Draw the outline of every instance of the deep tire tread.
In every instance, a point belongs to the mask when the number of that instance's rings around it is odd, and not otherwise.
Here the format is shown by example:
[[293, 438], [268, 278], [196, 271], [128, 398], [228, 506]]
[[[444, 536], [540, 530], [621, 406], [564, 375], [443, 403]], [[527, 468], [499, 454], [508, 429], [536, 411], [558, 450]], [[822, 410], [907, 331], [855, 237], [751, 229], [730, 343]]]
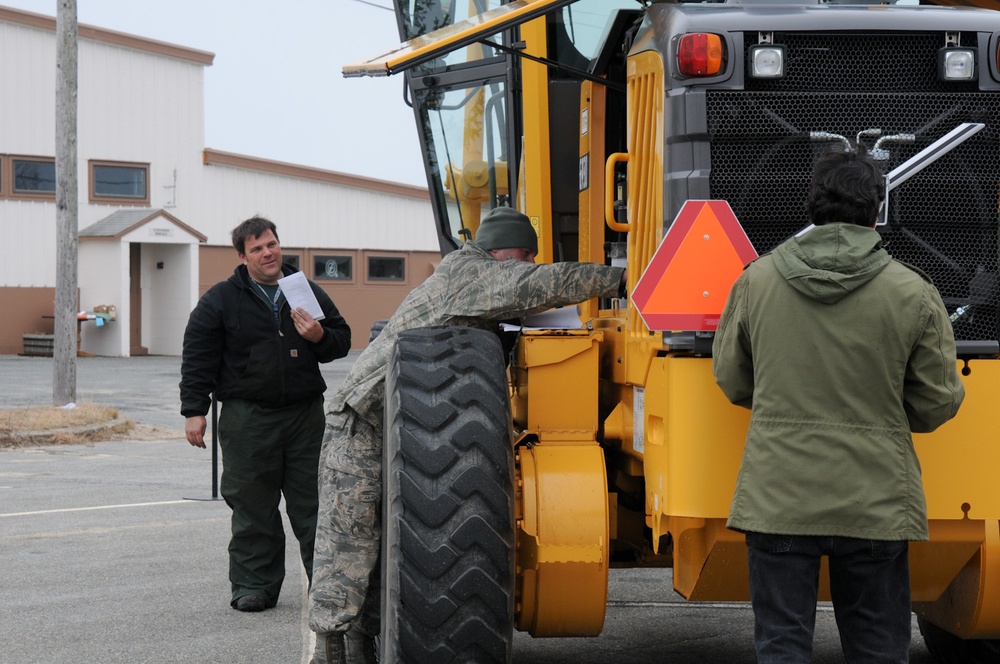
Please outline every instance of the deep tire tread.
[[499, 340], [491, 333], [468, 328], [428, 328], [401, 333], [390, 361], [386, 385], [385, 500], [383, 563], [383, 661], [391, 662], [509, 662], [512, 639], [514, 571], [512, 456], [506, 374]]
[[449, 495], [441, 495], [433, 498], [429, 496], [409, 476], [404, 475], [400, 476], [400, 490], [404, 503], [413, 508], [424, 525], [434, 529], [446, 522], [460, 507], [459, 503]]

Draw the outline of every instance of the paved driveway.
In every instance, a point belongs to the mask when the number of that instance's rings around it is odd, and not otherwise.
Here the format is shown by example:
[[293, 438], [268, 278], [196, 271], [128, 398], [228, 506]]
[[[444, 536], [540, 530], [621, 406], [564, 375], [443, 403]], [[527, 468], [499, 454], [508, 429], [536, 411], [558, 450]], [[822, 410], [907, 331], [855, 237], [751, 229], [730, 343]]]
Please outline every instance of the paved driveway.
[[[285, 585], [277, 608], [254, 615], [230, 610], [227, 575], [228, 507], [212, 497], [211, 452], [190, 447], [184, 440], [177, 392], [179, 358], [78, 358], [78, 401], [115, 406], [128, 418], [160, 429], [156, 438], [81, 445], [0, 450], [0, 659], [6, 664], [42, 662], [114, 663], [307, 662], [313, 642], [305, 620], [305, 580], [293, 538], [287, 544]], [[749, 664], [755, 661], [752, 646], [752, 616], [747, 604], [695, 604], [683, 602], [671, 589], [670, 570], [613, 570], [605, 630], [599, 638], [537, 639], [516, 633], [514, 662], [521, 664], [669, 662], [673, 664]], [[0, 404], [6, 407], [51, 404], [52, 359], [0, 356]], [[831, 610], [823, 605], [819, 614], [815, 664], [843, 663]], [[337, 385], [358, 354], [324, 367], [329, 385]], [[914, 626], [913, 664], [932, 662]]]

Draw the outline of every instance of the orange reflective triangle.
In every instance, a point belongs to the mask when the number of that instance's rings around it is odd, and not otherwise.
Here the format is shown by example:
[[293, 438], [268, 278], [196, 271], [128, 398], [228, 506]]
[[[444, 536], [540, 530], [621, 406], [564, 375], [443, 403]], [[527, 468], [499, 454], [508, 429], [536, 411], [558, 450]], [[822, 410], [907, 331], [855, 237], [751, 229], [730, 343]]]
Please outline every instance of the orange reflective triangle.
[[631, 297], [649, 330], [675, 330], [714, 331], [732, 285], [743, 269], [757, 254], [728, 203], [723, 200], [690, 200], [684, 204], [637, 284]]

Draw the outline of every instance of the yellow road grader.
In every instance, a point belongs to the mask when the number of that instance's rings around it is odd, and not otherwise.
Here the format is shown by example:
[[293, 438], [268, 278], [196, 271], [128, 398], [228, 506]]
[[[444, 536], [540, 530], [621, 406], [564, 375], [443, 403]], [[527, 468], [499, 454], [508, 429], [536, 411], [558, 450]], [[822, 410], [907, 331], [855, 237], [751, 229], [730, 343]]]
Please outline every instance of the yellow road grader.
[[1000, 662], [1000, 445], [996, 411], [1000, 398], [1000, 226], [1000, 12], [984, 0], [926, 2], [857, 0], [740, 0], [695, 2], [608, 0], [395, 0], [402, 46], [344, 69], [346, 76], [404, 74], [406, 95], [415, 113], [443, 253], [474, 236], [481, 216], [498, 204], [527, 213], [538, 233], [541, 261], [584, 261], [628, 265], [630, 298], [584, 302], [579, 328], [520, 330], [506, 363], [496, 338], [466, 329], [415, 330], [400, 336], [387, 379], [383, 564], [382, 661], [509, 661], [513, 629], [540, 636], [598, 635], [604, 624], [609, 567], [672, 567], [673, 589], [690, 601], [748, 600], [745, 542], [725, 526], [749, 415], [725, 401], [711, 375], [710, 341], [730, 285], [750, 255], [764, 253], [808, 225], [803, 205], [814, 158], [833, 141], [862, 142], [884, 166], [888, 196], [878, 228], [891, 255], [917, 266], [934, 280], [951, 314], [967, 396], [959, 416], [932, 434], [915, 436], [927, 495], [931, 540], [910, 546], [913, 606], [931, 652], [946, 662]]

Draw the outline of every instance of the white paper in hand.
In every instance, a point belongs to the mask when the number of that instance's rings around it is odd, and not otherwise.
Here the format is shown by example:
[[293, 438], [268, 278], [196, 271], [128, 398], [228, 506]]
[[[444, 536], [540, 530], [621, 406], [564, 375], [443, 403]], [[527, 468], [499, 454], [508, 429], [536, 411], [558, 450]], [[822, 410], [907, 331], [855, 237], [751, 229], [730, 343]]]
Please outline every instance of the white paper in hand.
[[303, 272], [296, 272], [277, 280], [281, 290], [292, 309], [301, 307], [305, 310], [316, 320], [323, 320], [325, 316]]

